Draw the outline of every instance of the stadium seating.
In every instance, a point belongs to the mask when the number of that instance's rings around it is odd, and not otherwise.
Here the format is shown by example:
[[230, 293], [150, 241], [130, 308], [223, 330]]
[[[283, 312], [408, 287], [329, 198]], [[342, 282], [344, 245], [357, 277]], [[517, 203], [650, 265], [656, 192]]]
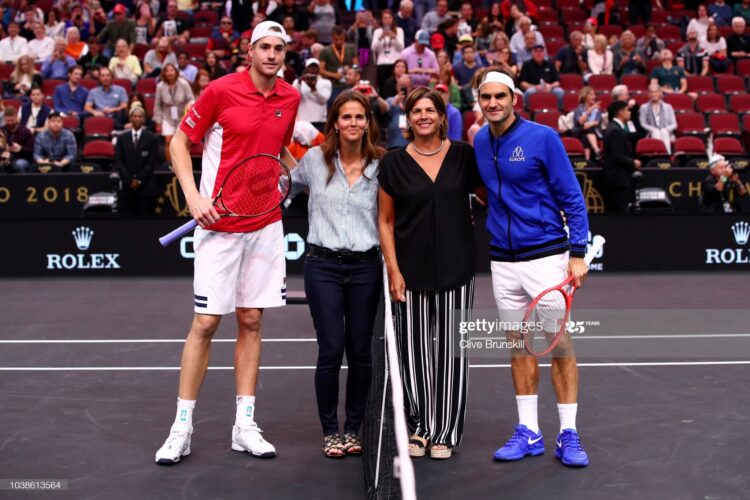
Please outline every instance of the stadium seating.
[[60, 80], [47, 79], [42, 81], [41, 89], [43, 94], [46, 96], [51, 96], [54, 94], [55, 88], [61, 84], [66, 83]]
[[534, 121], [541, 124], [545, 125], [551, 128], [556, 131], [558, 130], [558, 122], [560, 115], [559, 111], [552, 110], [554, 111], [546, 111], [538, 112], [534, 114]]
[[62, 116], [63, 122], [63, 127], [72, 131], [76, 131], [80, 126], [80, 122], [79, 117], [75, 116]]
[[193, 22], [196, 24], [200, 24], [200, 23], [212, 26], [218, 25], [219, 18], [218, 14], [214, 11], [200, 10], [193, 13]]
[[677, 113], [690, 112], [695, 111], [693, 99], [689, 95], [672, 93], [673, 94], [664, 94], [664, 101], [672, 106], [676, 114]]
[[636, 144], [636, 156], [643, 160], [647, 160], [653, 157], [669, 157], [665, 144], [661, 140], [650, 138], [641, 138]]
[[206, 55], [207, 45], [206, 43], [186, 43], [183, 47], [183, 49], [188, 55], [192, 60], [205, 58]]
[[[538, 7], [538, 19], [540, 22], [547, 21], [554, 22], [558, 22], [559, 18], [558, 10], [543, 6]], [[485, 16], [478, 16], [480, 19]]]
[[750, 113], [750, 94], [736, 94], [729, 97], [729, 103], [728, 110], [734, 113], [741, 114]]
[[673, 145], [673, 155], [678, 163], [684, 164], [691, 159], [696, 158], [707, 158], [706, 147], [703, 141], [697, 137], [685, 136], [687, 137], [678, 137]]
[[580, 8], [577, 4], [576, 6], [567, 6], [559, 8], [560, 14], [560, 19], [566, 23], [577, 22], [584, 23], [589, 16], [588, 12]]
[[110, 137], [114, 127], [114, 119], [107, 117], [102, 117], [90, 116], [84, 120], [83, 127], [85, 140], [96, 140]]
[[538, 28], [539, 32], [544, 36], [545, 42], [549, 38], [556, 38], [565, 39], [565, 30], [561, 25], [557, 24], [541, 24]]
[[712, 77], [706, 76], [688, 76], [687, 78], [688, 92], [698, 93], [699, 94], [708, 93], [712, 93], [715, 91]]
[[[628, 26], [628, 30], [632, 31], [637, 40], [638, 39], [645, 35], [645, 26], [642, 24], [638, 24], [636, 25], [632, 25]], [[652, 16], [653, 18], [653, 13]]]
[[133, 84], [130, 80], [126, 79], [118, 79], [116, 78], [112, 80], [113, 85], [118, 85], [122, 87], [126, 90], [129, 98], [132, 93], [133, 88]]
[[728, 157], [739, 156], [743, 156], [746, 152], [738, 139], [730, 137], [719, 137], [714, 140], [714, 153], [723, 155]]
[[21, 100], [17, 99], [7, 98], [9, 99], [3, 99], [3, 103], [5, 107], [12, 106], [16, 108], [16, 109], [20, 109], [22, 102]]
[[579, 98], [577, 93], [571, 93], [563, 95], [563, 112], [568, 113], [575, 110], [575, 109], [579, 104]]
[[610, 24], [611, 25], [603, 25], [599, 27], [598, 32], [606, 36], [608, 40], [614, 35], [618, 37], [622, 34], [623, 30], [622, 26], [618, 25], [614, 25]]
[[150, 95], [155, 95], [157, 83], [157, 78], [143, 78], [138, 80], [135, 87], [136, 91], [140, 93], [145, 96]]
[[677, 131], [679, 135], [698, 135], [703, 136], [707, 134], [705, 119], [702, 114], [695, 112], [687, 112], [676, 115], [677, 125]]
[[740, 134], [740, 127], [739, 120], [736, 114], [726, 113], [716, 113], [708, 115], [708, 124], [714, 136], [729, 136], [738, 137]]
[[620, 84], [626, 85], [631, 93], [638, 91], [643, 92], [647, 92], [649, 82], [649, 78], [645, 75], [635, 74], [629, 74], [627, 75], [622, 75], [620, 79]]
[[90, 90], [99, 86], [99, 82], [97, 80], [88, 78], [85, 78], [80, 81], [80, 86]]
[[109, 140], [92, 140], [94, 141], [88, 142], [84, 145], [82, 154], [85, 159], [101, 163], [102, 165], [106, 165], [106, 169], [109, 169], [111, 162], [114, 158], [114, 147]]
[[474, 124], [476, 117], [474, 110], [463, 111], [462, 118], [463, 128], [462, 133], [462, 137], [465, 141], [467, 139], [468, 129]]
[[564, 73], [559, 75], [560, 81], [560, 87], [568, 93], [578, 93], [585, 84], [582, 76], [575, 74], [570, 74]]
[[12, 64], [0, 63], [0, 80], [7, 81], [10, 77], [14, 70], [14, 66]]
[[696, 102], [696, 109], [702, 113], [706, 114], [727, 111], [726, 102], [724, 96], [717, 94], [702, 94], [697, 97]]
[[537, 93], [530, 95], [528, 101], [528, 112], [533, 113], [538, 111], [553, 110], [558, 110], [558, 100], [555, 94], [548, 92], [537, 92]]
[[742, 76], [746, 77], [750, 76], [750, 59], [743, 59], [738, 61], [735, 70], [736, 74]]
[[147, 52], [148, 52], [150, 48], [148, 45], [144, 44], [136, 44], [133, 50], [133, 55], [139, 59], [139, 60], [143, 61]]
[[582, 143], [578, 138], [572, 137], [562, 137], [563, 145], [568, 155], [572, 157], [581, 157], [585, 156], [585, 149]]
[[739, 76], [728, 74], [723, 74], [721, 75], [717, 75], [716, 80], [716, 88], [719, 93], [726, 94], [738, 94], [746, 92], [744, 79]]
[[592, 87], [598, 92], [610, 92], [615, 85], [617, 85], [617, 81], [614, 75], [591, 75], [588, 80], [588, 84]]

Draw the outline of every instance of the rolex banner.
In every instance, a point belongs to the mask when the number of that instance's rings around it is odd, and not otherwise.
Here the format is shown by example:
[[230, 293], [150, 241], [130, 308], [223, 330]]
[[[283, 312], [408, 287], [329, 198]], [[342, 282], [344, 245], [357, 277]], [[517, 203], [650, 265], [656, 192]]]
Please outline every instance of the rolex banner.
[[[159, 245], [158, 238], [184, 222], [185, 218], [123, 219], [80, 219], [0, 221], [0, 276], [63, 276], [192, 276], [194, 253], [191, 234], [165, 248]], [[744, 270], [750, 269], [750, 215], [634, 215], [591, 215], [589, 242], [597, 235], [605, 236], [607, 243], [591, 264], [591, 272], [612, 272]], [[302, 274], [307, 230], [306, 216], [287, 216], [284, 220], [287, 271], [290, 276]], [[488, 236], [484, 228], [484, 217], [477, 217], [475, 233], [478, 245], [478, 273], [489, 273]]]
[[[90, 196], [95, 193], [112, 192], [115, 188], [107, 173], [98, 172], [86, 174], [79, 173], [11, 175], [0, 175], [0, 220], [13, 219], [55, 218], [60, 219], [79, 217]], [[698, 213], [700, 204], [701, 184], [708, 174], [708, 170], [700, 168], [643, 169], [641, 188], [653, 187], [662, 188], [670, 201], [673, 213]], [[157, 172], [156, 217], [183, 217], [189, 213], [175, 176], [170, 172]], [[604, 214], [606, 194], [603, 184], [602, 168], [583, 168], [574, 170], [590, 214]], [[741, 180], [750, 186], [750, 168], [741, 172]]]

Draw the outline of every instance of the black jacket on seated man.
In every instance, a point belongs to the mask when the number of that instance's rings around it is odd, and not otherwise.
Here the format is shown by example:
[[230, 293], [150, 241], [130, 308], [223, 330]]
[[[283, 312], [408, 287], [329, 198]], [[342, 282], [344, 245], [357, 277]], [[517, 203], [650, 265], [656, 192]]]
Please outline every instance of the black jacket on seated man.
[[[144, 128], [143, 123], [145, 117], [141, 107], [133, 107], [130, 113], [131, 121], [134, 125], [133, 129], [120, 135], [116, 143], [113, 169], [120, 175], [122, 188], [120, 198], [120, 207], [122, 215], [145, 216], [154, 214], [157, 191], [157, 187], [154, 171], [159, 162], [159, 147], [160, 137]], [[138, 128], [134, 128], [139, 119]]]
[[[42, 103], [35, 117], [34, 124], [34, 128], [43, 128], [52, 110], [46, 103]], [[26, 126], [32, 114], [32, 101], [27, 101], [21, 108], [21, 124]]]

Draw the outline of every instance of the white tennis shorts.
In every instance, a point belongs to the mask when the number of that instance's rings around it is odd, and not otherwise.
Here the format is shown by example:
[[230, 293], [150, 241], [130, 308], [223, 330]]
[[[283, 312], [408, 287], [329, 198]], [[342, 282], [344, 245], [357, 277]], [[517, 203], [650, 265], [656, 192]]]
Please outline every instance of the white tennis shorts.
[[237, 308], [268, 308], [286, 305], [286, 271], [284, 237], [282, 223], [278, 221], [254, 232], [244, 233], [218, 232], [196, 228], [194, 238], [195, 261], [194, 266], [194, 299], [196, 313], [219, 315], [231, 313]]
[[568, 276], [568, 270], [569, 252], [558, 254], [533, 260], [520, 262], [505, 262], [491, 261], [491, 267], [493, 291], [501, 321], [521, 322], [528, 307], [534, 299], [542, 292], [563, 282]]

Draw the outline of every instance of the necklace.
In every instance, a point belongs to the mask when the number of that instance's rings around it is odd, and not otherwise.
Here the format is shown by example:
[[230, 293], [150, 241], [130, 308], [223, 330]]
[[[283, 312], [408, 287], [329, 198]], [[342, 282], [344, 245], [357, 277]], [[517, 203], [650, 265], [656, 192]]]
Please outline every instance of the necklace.
[[424, 152], [418, 149], [415, 142], [411, 143], [415, 151], [421, 155], [426, 156], [433, 156], [440, 152], [443, 148], [444, 144], [444, 140], [441, 140], [440, 145], [437, 149], [431, 152]]

